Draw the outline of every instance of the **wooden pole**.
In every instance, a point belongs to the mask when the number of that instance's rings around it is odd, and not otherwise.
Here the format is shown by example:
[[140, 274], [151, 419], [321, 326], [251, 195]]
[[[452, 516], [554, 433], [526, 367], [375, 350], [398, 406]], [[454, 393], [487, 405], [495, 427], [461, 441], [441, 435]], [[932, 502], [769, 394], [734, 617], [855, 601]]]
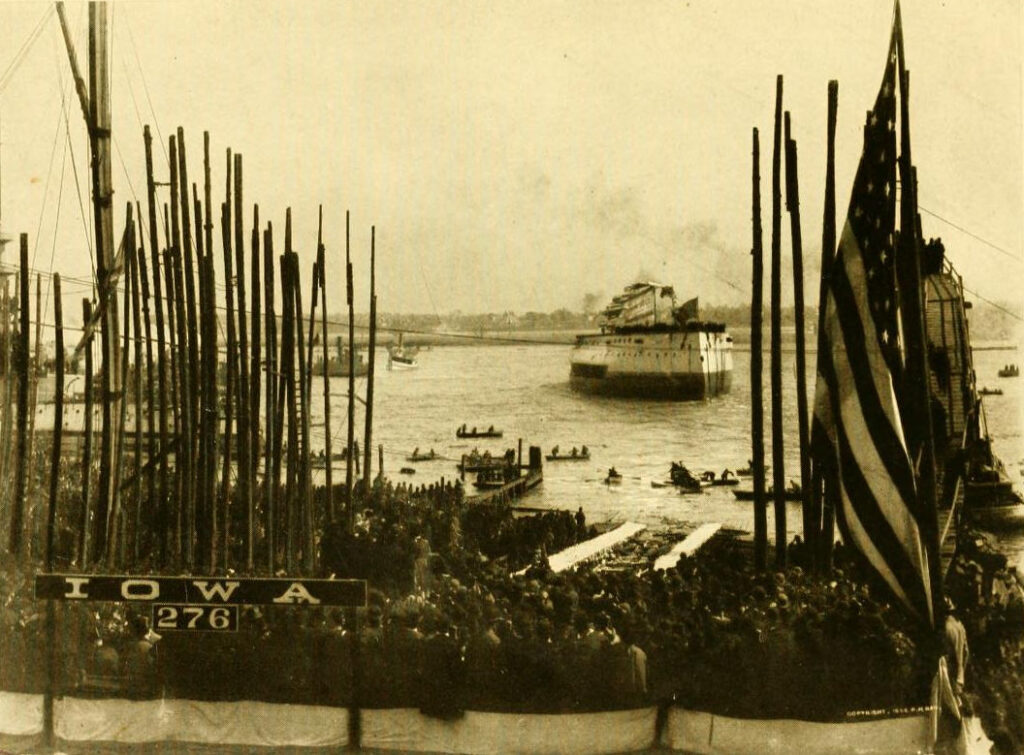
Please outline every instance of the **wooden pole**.
[[[119, 402], [118, 420], [116, 436], [118, 440], [116, 450], [113, 482], [116, 493], [114, 500], [115, 504], [108, 517], [108, 538], [107, 567], [111, 569], [119, 562], [122, 567], [126, 564], [130, 512], [124, 504], [124, 498], [121, 494], [123, 475], [125, 447], [127, 442], [127, 434], [125, 430], [128, 401], [126, 395]], [[121, 358], [121, 368], [120, 385], [127, 391], [129, 373], [130, 339], [130, 271], [125, 282], [125, 292], [123, 318], [124, 326], [124, 339]], [[126, 212], [126, 226], [123, 243], [125, 259], [130, 261], [136, 255], [134, 224], [132, 204], [128, 202]]]
[[29, 400], [29, 330], [30, 326], [29, 293], [29, 271], [28, 234], [20, 234], [19, 305], [20, 324], [18, 334], [17, 362], [15, 368], [18, 381], [17, 406], [17, 460], [15, 470], [15, 488], [12, 502], [9, 538], [9, 552], [18, 559], [22, 554], [28, 468], [27, 447], [27, 436]]
[[760, 157], [758, 128], [753, 128], [753, 209], [752, 214], [753, 232], [752, 253], [751, 354], [751, 407], [752, 471], [754, 491], [754, 523], [755, 565], [758, 570], [765, 571], [767, 563], [767, 522], [766, 509], [767, 501], [765, 493], [763, 391], [762, 379], [763, 367], [762, 322], [763, 304], [763, 254], [760, 191]]
[[0, 393], [0, 501], [9, 502], [11, 495], [11, 461], [9, 457], [13, 420], [11, 408], [14, 381], [13, 358], [13, 339], [11, 331], [12, 304], [7, 280], [2, 283], [3, 289], [0, 304], [0, 314], [2, 318], [0, 325], [0, 377], [3, 381]]
[[[204, 506], [209, 529], [209, 567], [212, 572], [216, 570], [218, 559], [218, 535], [217, 461], [219, 420], [219, 393], [217, 381], [218, 365], [218, 325], [216, 309], [215, 273], [214, 268], [210, 134], [205, 130], [203, 135], [204, 147], [204, 187], [202, 211], [202, 222], [204, 245], [204, 257], [206, 264], [208, 322], [204, 338], [209, 340], [206, 369], [206, 386], [203, 390], [208, 393], [208, 416], [206, 425], [208, 438], [206, 443], [207, 455], [204, 460], [206, 477], [204, 495]], [[197, 207], [197, 229], [200, 223], [200, 211]]]
[[275, 453], [278, 446], [279, 426], [275, 424], [276, 412], [276, 325], [274, 295], [274, 271], [272, 226], [269, 222], [264, 233], [264, 276], [266, 377], [265, 384], [265, 436], [264, 492], [266, 503], [266, 535], [268, 572], [273, 574], [275, 565], [276, 531], [276, 510], [275, 505], [278, 487], [278, 480], [275, 476]]
[[[93, 384], [94, 380], [92, 339], [91, 334], [85, 346], [84, 427], [84, 438], [82, 458], [82, 484], [80, 542], [80, 565], [84, 568], [91, 564], [91, 506], [90, 495], [92, 466], [93, 417], [94, 413], [93, 396]], [[92, 308], [90, 300], [86, 298], [83, 302], [83, 322], [87, 323], [91, 320]]]
[[[306, 355], [303, 349], [303, 318], [300, 275], [297, 253], [290, 256], [292, 268], [292, 280], [294, 287], [295, 322], [297, 334], [298, 379], [299, 391], [299, 429], [300, 437], [298, 479], [298, 492], [301, 500], [300, 517], [302, 524], [303, 539], [301, 549], [307, 574], [313, 574], [314, 564], [315, 535], [312, 502], [310, 452], [309, 447], [310, 428], [309, 421], [310, 405]], [[312, 351], [312, 337], [313, 313], [311, 312], [309, 353]], [[313, 295], [315, 301], [315, 285]]]
[[[116, 267], [113, 238], [110, 81], [108, 68], [109, 53], [106, 3], [94, 3], [89, 5], [89, 82], [88, 119], [90, 144], [95, 243], [97, 252], [96, 267], [101, 322], [102, 372], [102, 414], [99, 489], [96, 510], [97, 527], [94, 548], [100, 557], [106, 553], [107, 545], [105, 524], [108, 516], [115, 511], [119, 493], [113, 476], [116, 465], [116, 450], [118, 446], [118, 420], [122, 398], [118, 308], [114, 276]], [[79, 93], [85, 89], [80, 83]]]
[[[180, 565], [183, 551], [181, 535], [182, 497], [182, 462], [184, 443], [182, 430], [181, 411], [184, 402], [183, 397], [184, 390], [179, 381], [179, 351], [177, 333], [177, 312], [173, 270], [173, 246], [163, 252], [163, 269], [167, 308], [167, 321], [169, 337], [170, 385], [171, 426], [174, 434], [175, 463], [172, 495], [168, 498], [165, 510], [167, 526], [171, 531], [171, 519], [173, 513], [173, 525], [174, 563]], [[167, 225], [168, 205], [164, 204], [165, 231]]]
[[[835, 142], [838, 96], [838, 81], [832, 80], [828, 84], [827, 129], [827, 153], [822, 234], [821, 277], [819, 288], [818, 321], [818, 360], [822, 359], [828, 346], [825, 325], [830, 273], [836, 247], [835, 198]], [[820, 528], [816, 552], [816, 568], [826, 571], [831, 568], [832, 548], [834, 540], [835, 507], [838, 502], [838, 492], [830, 481], [836, 477], [825, 472], [834, 462], [834, 455], [828, 458], [818, 459], [812, 470], [812, 504], [815, 522]]]
[[221, 487], [222, 523], [223, 546], [226, 570], [231, 551], [230, 532], [230, 509], [232, 494], [231, 473], [233, 449], [237, 439], [237, 429], [233, 429], [235, 405], [235, 386], [237, 379], [237, 345], [235, 329], [234, 286], [231, 222], [231, 179], [233, 162], [231, 150], [227, 149], [226, 166], [227, 183], [225, 200], [221, 207], [221, 221], [226, 309], [226, 364], [223, 437], [224, 441]]
[[787, 530], [786, 521], [784, 442], [782, 392], [781, 337], [781, 216], [780, 157], [782, 118], [782, 98], [783, 80], [781, 74], [777, 78], [774, 130], [772, 174], [771, 301], [771, 366], [773, 490], [775, 523], [776, 569], [784, 569], [786, 562]]
[[[30, 464], [34, 467], [35, 420], [38, 400], [39, 380], [43, 358], [42, 349], [42, 303], [41, 274], [37, 273], [36, 282], [34, 349], [30, 375], [30, 403], [28, 417], [29, 421], [28, 436], [28, 451], [27, 456]], [[32, 533], [36, 529], [35, 518], [31, 516], [28, 525], [29, 536], [26, 541], [26, 555], [32, 557]], [[30, 472], [28, 479], [26, 501], [33, 500], [35, 474]], [[29, 506], [27, 514], [31, 514], [33, 507]]]
[[287, 408], [287, 458], [285, 466], [285, 480], [283, 504], [283, 516], [285, 543], [285, 560], [288, 573], [293, 575], [295, 567], [295, 540], [296, 528], [294, 518], [298, 437], [294, 365], [294, 312], [294, 287], [289, 247], [289, 235], [286, 228], [286, 250], [281, 259], [282, 319], [282, 334], [280, 366], [283, 384], [283, 396], [282, 407]]
[[[160, 528], [158, 515], [160, 504], [156, 483], [157, 433], [157, 408], [153, 372], [154, 368], [149, 279], [144, 244], [139, 242], [136, 259], [141, 287], [141, 301], [144, 329], [146, 380], [147, 434], [147, 490], [148, 509], [146, 513], [147, 523], [151, 534], [150, 549], [155, 550], [158, 546]], [[141, 229], [142, 217], [141, 206], [137, 206], [137, 211]], [[150, 243], [156, 243], [156, 238], [151, 238]]]
[[919, 524], [928, 562], [933, 615], [937, 623], [945, 616], [940, 558], [941, 534], [938, 527], [938, 504], [931, 385], [931, 371], [928, 361], [928, 345], [926, 321], [926, 297], [920, 259], [922, 245], [918, 231], [919, 222], [916, 187], [916, 171], [912, 163], [909, 116], [909, 73], [906, 69], [899, 10], [897, 5], [898, 51], [901, 98], [901, 141], [899, 163], [901, 184], [900, 219], [900, 235], [896, 258], [897, 279], [899, 283], [901, 320], [906, 363], [902, 393], [912, 419], [906, 424], [908, 452], [917, 463]]
[[[64, 381], [64, 353], [60, 278], [58, 273], [53, 275], [55, 327], [55, 380], [53, 440], [51, 450], [51, 462], [48, 511], [47, 516], [45, 559], [45, 571], [53, 574], [55, 541], [56, 519], [62, 450]], [[56, 646], [56, 610], [55, 601], [47, 600], [46, 640], [47, 652], [47, 684], [43, 710], [44, 746], [52, 748], [54, 743], [54, 700], [58, 692]]]
[[365, 484], [365, 491], [368, 497], [372, 489], [372, 436], [376, 335], [376, 305], [375, 282], [375, 226], [371, 226], [370, 300], [370, 310], [368, 360], [365, 417], [364, 446], [364, 464], [363, 477]]
[[144, 127], [147, 180], [147, 191], [153, 282], [158, 356], [157, 363], [159, 407], [160, 459], [160, 493], [157, 502], [157, 528], [160, 540], [160, 564], [167, 565], [169, 521], [168, 515], [169, 477], [168, 399], [167, 371], [166, 364], [167, 356], [164, 328], [164, 318], [161, 280], [160, 247], [158, 239], [157, 212], [152, 152], [152, 138], [148, 125]]
[[[130, 250], [126, 249], [125, 254], [131, 288], [131, 311], [135, 361], [133, 376], [133, 386], [135, 410], [134, 425], [135, 450], [134, 455], [134, 490], [132, 540], [132, 550], [133, 562], [137, 563], [140, 555], [140, 538], [142, 522], [143, 490], [142, 486], [143, 420], [142, 384], [143, 352], [139, 285], [140, 277], [138, 267], [139, 248]], [[125, 363], [129, 357], [126, 351]]]
[[[216, 460], [216, 427], [218, 420], [216, 376], [216, 310], [212, 262], [212, 251], [205, 246], [205, 234], [196, 234], [197, 247], [200, 325], [200, 378], [201, 382], [200, 453], [198, 460], [197, 537], [200, 562], [212, 571], [217, 563], [217, 551]], [[202, 205], [198, 196], [198, 186], [193, 182], [193, 210], [197, 230], [204, 225]], [[207, 190], [209, 185], [208, 151], [203, 158]]]
[[[108, 545], [106, 563], [108, 569], [112, 569], [118, 562], [123, 567], [127, 560], [128, 527], [129, 511], [121, 494], [125, 447], [127, 442], [126, 423], [128, 401], [126, 395], [120, 399], [117, 422], [115, 464], [112, 478], [115, 491], [114, 506], [109, 512], [107, 520], [107, 541]], [[127, 391], [129, 373], [130, 339], [131, 332], [130, 321], [130, 273], [125, 280], [125, 292], [123, 312], [124, 336], [121, 358], [120, 385]], [[134, 237], [134, 225], [132, 215], [132, 205], [128, 202], [126, 226], [123, 243], [126, 260], [135, 256]]]
[[187, 409], [192, 403], [190, 378], [187, 327], [183, 292], [185, 287], [182, 265], [182, 256], [177, 249], [171, 249], [174, 284], [178, 349], [178, 383], [181, 394], [185, 397], [180, 414], [182, 440], [178, 455], [179, 460], [178, 465], [182, 497], [179, 510], [184, 514], [184, 522], [180, 534], [184, 551], [185, 565], [190, 569], [195, 567], [195, 503], [191, 493], [194, 487], [189, 481], [194, 476], [193, 457], [193, 445], [194, 431], [192, 427], [192, 413]]
[[[250, 368], [250, 377], [251, 381], [250, 394], [249, 424], [250, 428], [251, 478], [254, 489], [251, 498], [256, 499], [256, 473], [260, 460], [260, 400], [261, 378], [260, 370], [261, 358], [261, 297], [259, 207], [253, 204], [253, 224], [250, 249], [251, 299], [250, 313], [251, 317], [250, 348], [251, 361]], [[255, 514], [251, 538], [255, 541]]]
[[378, 448], [378, 476], [383, 480], [384, 470], [384, 464], [383, 445], [379, 443]]
[[46, 534], [46, 572], [52, 572], [54, 559], [56, 516], [58, 501], [58, 485], [60, 477], [60, 466], [62, 454], [63, 414], [64, 400], [64, 351], [62, 317], [61, 287], [59, 274], [55, 273], [53, 279], [55, 330], [55, 369], [53, 441], [51, 452], [51, 469], [49, 493], [49, 504]]
[[346, 526], [348, 533], [352, 533], [354, 525], [353, 478], [354, 436], [355, 371], [354, 354], [355, 347], [354, 338], [354, 316], [353, 273], [350, 252], [350, 215], [346, 210], [346, 283], [349, 329], [349, 351], [348, 412], [346, 458]]
[[242, 155], [235, 153], [234, 158], [234, 245], [236, 268], [237, 307], [238, 325], [236, 332], [238, 337], [239, 363], [237, 399], [238, 435], [238, 476], [240, 497], [246, 513], [247, 530], [246, 553], [246, 564], [250, 574], [254, 568], [255, 509], [251, 483], [252, 477], [250, 442], [250, 396], [249, 357], [246, 308], [244, 231], [243, 226], [243, 166]]
[[198, 322], [196, 280], [197, 264], [194, 256], [186, 152], [183, 128], [178, 126], [177, 151], [181, 233], [181, 245], [177, 246], [178, 258], [182, 268], [185, 314], [187, 326], [187, 378], [189, 382], [188, 407], [190, 418], [189, 458], [190, 472], [184, 480], [188, 490], [189, 533], [189, 565], [195, 565], [195, 548], [197, 534], [197, 512], [200, 487], [199, 480], [202, 465], [199, 458], [201, 425], [199, 408], [201, 399], [199, 344], [200, 330]]
[[[283, 497], [285, 491], [281, 486], [281, 475], [283, 467], [283, 455], [282, 450], [285, 445], [286, 426], [285, 421], [285, 408], [288, 401], [286, 371], [286, 345], [290, 344], [291, 336], [287, 334], [286, 320], [289, 310], [288, 275], [286, 269], [285, 254], [279, 256], [280, 271], [281, 309], [280, 339], [275, 339], [276, 353], [274, 359], [274, 368], [277, 383], [274, 404], [274, 423], [276, 430], [273, 457], [274, 468], [273, 477], [280, 503], [277, 520], [283, 525], [278, 527], [278, 531], [284, 536], [288, 533], [282, 527], [287, 521], [287, 504]], [[289, 207], [286, 211], [285, 234], [285, 249], [291, 248], [291, 215]]]
[[333, 496], [332, 457], [332, 441], [330, 399], [329, 356], [327, 316], [326, 274], [325, 261], [326, 255], [322, 237], [323, 223], [323, 209], [321, 204], [319, 211], [317, 257], [317, 262], [320, 279], [320, 290], [322, 301], [321, 315], [322, 319], [323, 381], [325, 447], [326, 464], [325, 468], [326, 510], [330, 522], [334, 523], [336, 515]]
[[790, 112], [786, 111], [784, 120], [785, 139], [786, 206], [790, 215], [793, 264], [794, 298], [796, 338], [796, 371], [799, 444], [802, 511], [802, 521], [805, 544], [811, 553], [815, 549], [816, 528], [813, 521], [811, 502], [811, 481], [806, 369], [802, 248], [802, 236], [800, 218], [797, 149], [796, 141], [791, 138]]
[[319, 272], [318, 261], [314, 261], [311, 273], [311, 303], [309, 317], [309, 328], [306, 340], [306, 352], [305, 361], [307, 365], [305, 389], [307, 396], [311, 396], [312, 386], [312, 374], [313, 354], [315, 339], [316, 307], [319, 296]]

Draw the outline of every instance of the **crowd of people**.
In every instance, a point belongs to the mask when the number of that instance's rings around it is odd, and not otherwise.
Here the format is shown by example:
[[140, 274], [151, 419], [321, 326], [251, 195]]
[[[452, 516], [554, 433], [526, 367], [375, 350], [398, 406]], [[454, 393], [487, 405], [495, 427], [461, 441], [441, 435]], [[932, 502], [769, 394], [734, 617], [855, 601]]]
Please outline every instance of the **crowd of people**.
[[[962, 626], [968, 650], [960, 664], [953, 663], [950, 674], [958, 699], [965, 711], [980, 716], [986, 732], [995, 745], [994, 751], [1000, 753], [1018, 753], [1024, 751], [1024, 650], [1024, 576], [978, 532], [960, 539], [961, 546], [946, 579], [946, 591], [953, 605], [953, 614]], [[947, 657], [957, 655], [956, 643], [948, 640]]]
[[[852, 710], [896, 708], [925, 703], [934, 663], [933, 639], [865, 577], [852, 556], [838, 547], [833, 571], [825, 578], [804, 568], [802, 543], [791, 544], [789, 569], [770, 573], [753, 570], [748, 543], [718, 537], [670, 570], [654, 571], [653, 562], [676, 538], [632, 542], [577, 569], [554, 574], [547, 565], [548, 555], [596, 534], [582, 511], [519, 516], [507, 505], [467, 506], [460, 482], [414, 487], [383, 482], [360, 494], [352, 535], [342, 526], [326, 529], [320, 546], [324, 576], [366, 578], [370, 586], [368, 606], [357, 611], [325, 608], [245, 607], [235, 633], [166, 633], [162, 640], [148, 639], [131, 605], [69, 605], [64, 608], [65, 685], [101, 688], [103, 679], [121, 672], [120, 694], [347, 704], [354, 700], [366, 707], [418, 706], [427, 713], [450, 718], [470, 709], [547, 712], [601, 710], [671, 701], [689, 708], [745, 717], [837, 720]], [[1024, 672], [1021, 649], [1024, 603], [1019, 577], [979, 550], [951, 576], [949, 588], [976, 659], [994, 655]], [[0, 686], [37, 692], [42, 686], [42, 670], [40, 606], [31, 600], [31, 581], [13, 573], [2, 580], [4, 612], [0, 635], [5, 657], [24, 657], [29, 663], [1, 664]], [[1006, 675], [983, 676], [968, 664], [963, 697], [1003, 698], [1002, 721], [991, 726], [1008, 742], [1020, 741], [1020, 690], [1010, 690]]]

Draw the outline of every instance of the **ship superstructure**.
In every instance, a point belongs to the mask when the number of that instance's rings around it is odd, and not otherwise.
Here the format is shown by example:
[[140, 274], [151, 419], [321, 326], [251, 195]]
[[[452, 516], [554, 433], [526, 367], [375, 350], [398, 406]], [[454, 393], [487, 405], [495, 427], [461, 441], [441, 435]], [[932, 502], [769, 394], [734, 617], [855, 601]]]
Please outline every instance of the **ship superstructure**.
[[732, 376], [732, 339], [726, 331], [725, 324], [701, 321], [696, 297], [677, 307], [674, 289], [668, 285], [647, 281], [632, 284], [613, 299], [599, 317], [600, 333], [579, 335], [571, 355], [570, 383], [574, 389], [590, 393], [626, 397], [693, 401], [730, 391]]

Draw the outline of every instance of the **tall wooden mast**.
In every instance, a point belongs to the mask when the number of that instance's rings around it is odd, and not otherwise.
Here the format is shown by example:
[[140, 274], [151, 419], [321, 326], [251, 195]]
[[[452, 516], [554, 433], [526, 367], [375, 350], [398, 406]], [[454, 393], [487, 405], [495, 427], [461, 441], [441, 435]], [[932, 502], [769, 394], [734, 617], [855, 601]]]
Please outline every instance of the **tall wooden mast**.
[[102, 366], [102, 414], [99, 491], [96, 512], [97, 522], [94, 546], [96, 555], [102, 555], [106, 549], [106, 518], [115, 508], [117, 491], [112, 479], [119, 428], [120, 404], [122, 400], [118, 310], [116, 286], [117, 265], [114, 257], [111, 164], [111, 114], [108, 60], [109, 52], [106, 2], [91, 2], [89, 8], [89, 89], [81, 77], [62, 2], [57, 2], [57, 9], [78, 94], [89, 133], [96, 255], [96, 271], [99, 295], [98, 312], [101, 332]]

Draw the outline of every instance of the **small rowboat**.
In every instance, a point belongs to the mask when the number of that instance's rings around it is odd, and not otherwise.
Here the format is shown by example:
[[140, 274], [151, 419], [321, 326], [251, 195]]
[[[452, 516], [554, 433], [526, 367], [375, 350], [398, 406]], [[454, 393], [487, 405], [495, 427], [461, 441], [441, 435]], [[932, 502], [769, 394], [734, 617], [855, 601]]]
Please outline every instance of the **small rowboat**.
[[588, 452], [587, 454], [578, 454], [574, 455], [570, 454], [551, 454], [545, 455], [545, 461], [585, 461], [590, 460], [591, 456]]
[[736, 485], [740, 482], [737, 477], [732, 474], [729, 470], [724, 470], [721, 476], [716, 476], [715, 472], [711, 471], [707, 471], [702, 474], [700, 479], [703, 485], [718, 486], [732, 486]]
[[399, 470], [401, 474], [411, 475], [416, 473], [416, 469], [409, 467], [403, 467]]
[[609, 469], [607, 476], [604, 479], [604, 483], [608, 485], [619, 484], [622, 482], [622, 475], [613, 468]]
[[461, 438], [499, 438], [503, 437], [503, 431], [497, 430], [492, 427], [485, 430], [478, 430], [475, 428], [468, 430], [463, 427], [457, 428], [456, 437]]
[[426, 454], [422, 454], [414, 452], [413, 454], [406, 456], [406, 461], [411, 462], [429, 461], [438, 458], [436, 454], [432, 451]]
[[978, 391], [979, 395], [985, 396], [992, 395], [1003, 395], [1002, 389], [992, 389], [984, 387]]
[[[786, 501], [802, 501], [802, 494], [799, 486], [786, 488], [784, 497]], [[737, 489], [732, 490], [735, 497], [739, 500], [754, 500], [754, 491], [751, 489]], [[765, 492], [765, 500], [772, 500], [774, 496], [773, 488], [768, 487]]]

